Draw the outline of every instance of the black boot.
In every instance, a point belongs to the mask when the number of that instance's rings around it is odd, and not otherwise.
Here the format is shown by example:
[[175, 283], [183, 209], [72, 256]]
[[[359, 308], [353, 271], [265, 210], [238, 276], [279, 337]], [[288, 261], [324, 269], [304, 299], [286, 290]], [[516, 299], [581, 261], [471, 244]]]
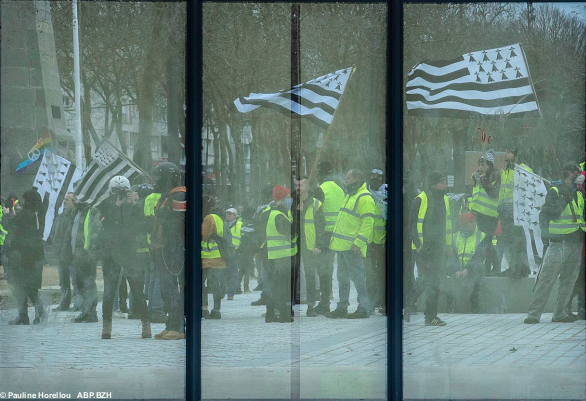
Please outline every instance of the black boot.
[[29, 319], [28, 315], [19, 315], [17, 318], [9, 322], [10, 325], [29, 325]]

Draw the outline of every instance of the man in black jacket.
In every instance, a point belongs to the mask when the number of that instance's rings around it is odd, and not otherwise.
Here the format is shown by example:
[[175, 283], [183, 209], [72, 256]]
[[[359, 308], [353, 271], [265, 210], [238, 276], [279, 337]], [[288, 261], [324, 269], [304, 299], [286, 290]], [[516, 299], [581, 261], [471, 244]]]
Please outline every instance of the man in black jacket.
[[532, 300], [524, 323], [529, 324], [539, 323], [541, 315], [558, 275], [560, 279], [557, 302], [554, 311], [552, 322], [571, 322], [578, 320], [576, 316], [567, 312], [566, 307], [579, 273], [581, 253], [584, 241], [584, 233], [586, 229], [584, 219], [584, 198], [581, 192], [577, 190], [575, 182], [580, 173], [579, 166], [570, 163], [564, 166], [562, 172], [562, 185], [550, 188], [540, 214], [540, 226], [544, 243], [548, 245], [538, 277]]

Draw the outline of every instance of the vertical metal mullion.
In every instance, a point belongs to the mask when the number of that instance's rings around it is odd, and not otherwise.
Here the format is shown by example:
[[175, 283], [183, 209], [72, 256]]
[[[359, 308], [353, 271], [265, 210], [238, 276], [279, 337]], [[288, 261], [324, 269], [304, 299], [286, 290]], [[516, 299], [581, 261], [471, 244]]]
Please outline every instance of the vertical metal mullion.
[[186, 60], [186, 136], [185, 140], [186, 162], [187, 209], [186, 216], [185, 288], [189, 289], [185, 292], [186, 330], [186, 369], [185, 394], [186, 400], [201, 400], [201, 289], [201, 258], [200, 251], [201, 234], [202, 182], [202, 155], [200, 150], [202, 138], [202, 64], [202, 1], [187, 1]]

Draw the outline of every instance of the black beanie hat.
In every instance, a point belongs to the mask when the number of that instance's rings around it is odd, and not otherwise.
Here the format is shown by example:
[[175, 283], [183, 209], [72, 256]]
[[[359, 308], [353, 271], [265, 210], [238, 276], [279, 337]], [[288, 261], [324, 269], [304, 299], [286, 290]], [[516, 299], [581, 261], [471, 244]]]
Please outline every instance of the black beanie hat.
[[446, 178], [445, 175], [438, 171], [433, 171], [429, 172], [427, 176], [427, 183], [428, 187], [432, 187], [439, 183], [441, 181]]

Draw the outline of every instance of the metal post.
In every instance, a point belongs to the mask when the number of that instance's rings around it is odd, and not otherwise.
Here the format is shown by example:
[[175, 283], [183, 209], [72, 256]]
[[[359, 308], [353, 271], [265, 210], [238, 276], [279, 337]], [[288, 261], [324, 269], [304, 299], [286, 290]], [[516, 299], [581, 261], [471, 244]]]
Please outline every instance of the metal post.
[[72, 0], [73, 12], [73, 39], [74, 61], [74, 74], [75, 96], [75, 165], [81, 168], [85, 168], [83, 161], [83, 143], [81, 123], [81, 112], [80, 89], [80, 68], [79, 45], [79, 28], [77, 14], [77, 0]]

